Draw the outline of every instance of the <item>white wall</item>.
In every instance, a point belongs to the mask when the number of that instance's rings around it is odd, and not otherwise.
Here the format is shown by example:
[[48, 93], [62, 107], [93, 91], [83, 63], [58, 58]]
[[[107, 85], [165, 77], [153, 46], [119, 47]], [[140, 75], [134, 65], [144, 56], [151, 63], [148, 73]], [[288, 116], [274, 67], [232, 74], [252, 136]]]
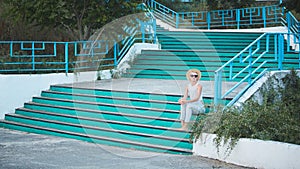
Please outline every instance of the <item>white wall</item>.
[[[23, 107], [24, 103], [30, 101], [33, 96], [40, 96], [41, 91], [49, 89], [50, 85], [57, 84], [71, 83], [78, 82], [91, 81], [95, 81], [98, 75], [101, 76], [101, 79], [110, 79], [112, 75], [110, 70], [105, 70], [98, 72], [83, 72], [75, 74], [71, 73], [67, 74], [63, 73], [55, 74], [45, 74], [23, 75], [0, 75], [0, 119], [4, 119], [5, 114], [10, 113], [14, 113], [15, 109], [19, 107]], [[138, 54], [140, 54], [142, 49], [155, 50], [159, 48], [157, 44], [137, 43], [132, 46], [129, 51], [127, 55], [123, 58], [118, 67], [118, 71], [126, 71], [127, 68], [130, 68], [129, 62]]]
[[14, 113], [15, 108], [22, 107], [25, 102], [31, 101], [32, 96], [39, 96], [42, 90], [46, 90], [49, 89], [50, 85], [68, 83], [79, 82], [96, 80], [97, 76], [97, 72], [85, 72], [83, 73], [78, 73], [76, 76], [72, 73], [67, 74], [63, 73], [47, 74], [22, 75], [0, 75], [0, 119], [4, 119], [4, 115], [7, 113]]
[[300, 159], [299, 161], [300, 153], [300, 145], [291, 144], [272, 141], [265, 141], [254, 139], [240, 139], [236, 146], [230, 154], [226, 153], [226, 146], [220, 148], [219, 154], [213, 141], [216, 135], [212, 134], [204, 134], [193, 145], [193, 151], [194, 155], [197, 155], [210, 158], [215, 159], [229, 163], [250, 167], [268, 169], [300, 169]]

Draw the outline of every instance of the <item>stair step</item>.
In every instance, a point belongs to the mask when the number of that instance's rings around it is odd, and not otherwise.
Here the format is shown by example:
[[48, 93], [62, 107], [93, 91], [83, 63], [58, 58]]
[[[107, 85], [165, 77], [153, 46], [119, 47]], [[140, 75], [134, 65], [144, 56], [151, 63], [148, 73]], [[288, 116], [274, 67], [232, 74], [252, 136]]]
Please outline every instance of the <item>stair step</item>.
[[40, 103], [57, 105], [64, 106], [72, 107], [76, 106], [77, 107], [90, 109], [97, 110], [110, 111], [117, 112], [121, 112], [133, 114], [139, 114], [152, 116], [156, 117], [158, 116], [177, 119], [179, 115], [179, 110], [170, 110], [155, 108], [151, 108], [132, 106], [116, 104], [103, 103], [86, 101], [73, 100], [63, 99], [52, 98], [42, 97], [33, 97], [33, 102], [37, 102]]
[[157, 102], [177, 102], [180, 97], [182, 97], [183, 96], [177, 94], [173, 94], [146, 92], [140, 92], [134, 91], [136, 92], [129, 91], [125, 91], [114, 89], [103, 89], [95, 88], [81, 87], [65, 85], [53, 85], [50, 87], [50, 91], [65, 92], [67, 92], [77, 94], [89, 94], [99, 96], [107, 96], [123, 98], [137, 100], [149, 101], [149, 100]]
[[176, 127], [180, 126], [179, 122], [180, 123], [179, 119], [168, 118], [153, 116], [136, 114], [132, 114], [120, 112], [103, 111], [99, 110], [88, 109], [75, 107], [60, 106], [56, 105], [46, 104], [36, 103], [34, 102], [24, 103], [24, 108], [31, 109], [29, 110], [34, 110], [45, 111], [55, 113], [71, 115], [83, 116], [92, 118], [118, 120], [124, 122], [136, 122], [140, 124], [150, 124], [155, 126], [170, 127]]
[[67, 99], [76, 100], [86, 101], [97, 102], [113, 104], [117, 104], [124, 105], [142, 107], [150, 107], [163, 108], [173, 110], [178, 110], [180, 107], [179, 103], [177, 102], [164, 101], [152, 100], [138, 99], [109, 96], [103, 96], [87, 94], [79, 94], [62, 92], [50, 91], [43, 91], [41, 95], [42, 97], [55, 98]]
[[[24, 131], [42, 134], [48, 134], [62, 137], [73, 138], [79, 140], [96, 143], [114, 146], [119, 146], [127, 148], [133, 148], [143, 150], [162, 152], [174, 153], [178, 154], [190, 154], [193, 152], [189, 149], [185, 149], [176, 147], [168, 146], [157, 145], [146, 143], [140, 142], [121, 139], [112, 138], [83, 133], [68, 131], [46, 127], [37, 126], [24, 123], [4, 120], [3, 122], [2, 120], [3, 125], [7, 128]], [[23, 116], [18, 116], [14, 115], [14, 117], [21, 117]], [[13, 117], [10, 115], [6, 115], [11, 117]]]
[[72, 115], [57, 113], [49, 112], [41, 110], [33, 110], [25, 108], [20, 108], [16, 109], [16, 114], [22, 115], [28, 117], [43, 119], [48, 120], [53, 120], [75, 124], [81, 124], [98, 127], [109, 128], [124, 130], [135, 132], [147, 133], [148, 134], [162, 135], [168, 137], [173, 137], [177, 138], [178, 137], [188, 139], [189, 137], [189, 132], [183, 131], [180, 130], [179, 127], [173, 126], [169, 127], [159, 126], [155, 126], [148, 124], [137, 123], [133, 121], [131, 122], [126, 122], [114, 120], [100, 118], [86, 117], [84, 115], [80, 116], [76, 115]]

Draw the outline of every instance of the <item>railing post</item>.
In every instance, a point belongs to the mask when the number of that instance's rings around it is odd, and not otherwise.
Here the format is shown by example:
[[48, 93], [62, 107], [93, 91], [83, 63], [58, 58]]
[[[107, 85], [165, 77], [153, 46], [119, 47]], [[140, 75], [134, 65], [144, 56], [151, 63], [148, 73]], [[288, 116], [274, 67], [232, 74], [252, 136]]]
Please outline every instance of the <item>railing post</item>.
[[278, 47], [278, 43], [279, 45], [278, 40], [278, 35], [276, 34], [274, 34], [274, 59], [277, 60], [278, 58], [278, 50], [279, 52]]
[[211, 22], [210, 12], [207, 12], [207, 29], [210, 30], [210, 26]]
[[266, 52], [269, 52], [269, 48], [270, 38], [270, 34], [267, 34], [266, 37]]
[[249, 55], [250, 55], [248, 63], [249, 63], [248, 72], [249, 74], [248, 83], [250, 86], [252, 79], [252, 48], [253, 47], [249, 48]]
[[264, 24], [264, 28], [266, 28], [266, 8], [264, 6], [262, 9], [262, 16]]
[[13, 54], [13, 41], [10, 41], [10, 55], [12, 58]]
[[117, 62], [118, 50], [118, 45], [115, 41], [114, 43], [114, 65], [115, 67], [119, 64]]
[[215, 108], [218, 106], [222, 96], [221, 97], [222, 93], [222, 72], [221, 70], [216, 72], [215, 71], [215, 75], [214, 90], [215, 90], [214, 93], [214, 104]]
[[31, 46], [32, 54], [32, 70], [35, 70], [35, 54], [34, 49], [35, 51], [34, 46], [35, 44], [34, 43], [33, 41], [31, 45], [33, 46]]
[[[69, 43], [67, 42], [65, 42], [65, 69], [66, 75], [68, 73], [69, 69], [69, 61], [68, 57], [69, 53], [68, 55], [68, 49]], [[74, 44], [75, 46], [78, 44]]]
[[143, 22], [139, 22], [141, 23], [141, 27], [142, 39], [142, 43], [145, 43], [145, 23]]
[[237, 29], [241, 28], [240, 27], [240, 9], [236, 9], [236, 15]]
[[283, 65], [282, 64], [284, 57], [284, 39], [282, 34], [280, 34], [282, 33], [278, 34], [278, 50], [279, 54], [278, 63], [278, 69], [281, 70], [283, 69]]
[[156, 43], [156, 35], [157, 37], [156, 32], [156, 19], [153, 19], [153, 41], [155, 45]]
[[289, 36], [291, 32], [290, 33], [291, 29], [291, 24], [290, 13], [288, 12], [287, 11], [286, 18], [288, 30], [288, 36]]
[[180, 27], [179, 26], [179, 15], [180, 14], [176, 13], [176, 28]]

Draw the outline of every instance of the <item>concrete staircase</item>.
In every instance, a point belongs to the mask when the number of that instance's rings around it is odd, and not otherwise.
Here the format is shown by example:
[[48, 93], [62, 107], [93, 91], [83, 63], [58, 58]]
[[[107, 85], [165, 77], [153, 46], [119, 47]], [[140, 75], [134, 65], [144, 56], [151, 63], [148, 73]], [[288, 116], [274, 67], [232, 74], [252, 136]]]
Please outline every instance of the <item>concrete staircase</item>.
[[[179, 115], [180, 106], [177, 102], [183, 92], [183, 84], [186, 80], [185, 73], [189, 68], [196, 68], [202, 71], [201, 82], [205, 88], [204, 99], [208, 112], [213, 99], [213, 87], [214, 71], [261, 35], [261, 33], [221, 32], [204, 32], [170, 31], [159, 29], [158, 37], [162, 50], [143, 50], [127, 73], [120, 79], [112, 80], [117, 86], [110, 84], [103, 80], [89, 84], [76, 84], [52, 85], [49, 89], [42, 92], [40, 96], [34, 97], [22, 107], [16, 109], [14, 114], [7, 114], [4, 120], [0, 120], [0, 127], [29, 132], [59, 136], [108, 145], [149, 151], [164, 152], [176, 154], [192, 154], [192, 145], [189, 141], [190, 131], [179, 131], [180, 124]], [[295, 54], [287, 53], [285, 58], [296, 58]], [[269, 59], [275, 57], [271, 52], [263, 59]], [[296, 62], [289, 62], [286, 67], [295, 66]], [[224, 102], [229, 102], [232, 97], [228, 97]], [[127, 90], [130, 85], [134, 86], [132, 90]], [[239, 72], [242, 66], [234, 70]], [[270, 45], [275, 44], [271, 38]], [[273, 63], [274, 69], [278, 65]], [[175, 86], [182, 86], [176, 90]], [[267, 66], [272, 67], [272, 62]], [[225, 77], [229, 75], [224, 72]], [[138, 84], [133, 83], [138, 80]], [[159, 82], [154, 85], [154, 81]], [[192, 118], [196, 118], [195, 114]]]
[[[197, 68], [202, 72], [202, 76], [201, 80], [208, 81], [214, 80], [214, 72], [225, 63], [228, 61], [261, 35], [263, 33], [241, 32], [210, 32], [188, 31], [169, 31], [159, 27], [157, 35], [161, 46], [161, 50], [143, 50], [141, 54], [137, 56], [135, 62], [129, 70], [122, 76], [133, 78], [154, 78], [165, 79], [182, 80], [186, 79], [185, 75], [186, 71], [192, 68]], [[274, 60], [274, 37], [271, 36], [269, 42], [271, 50], [255, 65], [253, 65], [253, 70], [261, 63], [266, 60]], [[285, 52], [286, 58], [296, 58], [295, 62], [286, 64], [287, 68], [294, 67], [297, 62], [297, 54]], [[244, 68], [247, 64], [242, 64], [237, 61], [233, 64], [235, 64], [234, 72], [238, 72]], [[277, 63], [269, 63], [264, 67], [275, 68], [276, 70]], [[229, 77], [229, 68], [223, 72], [225, 77]], [[242, 79], [247, 74], [243, 73], [234, 81]], [[265, 39], [261, 40], [262, 45], [267, 40]], [[265, 49], [265, 46], [261, 46], [262, 49]], [[288, 49], [286, 45], [284, 49]], [[258, 70], [257, 75], [260, 73]]]
[[72, 138], [97, 143], [109, 145], [142, 150], [180, 154], [191, 154], [192, 145], [189, 141], [189, 132], [179, 130], [180, 125], [179, 116], [179, 112], [180, 106], [177, 102], [180, 96], [175, 94], [150, 93], [144, 92], [133, 92], [83, 87], [74, 87], [72, 83], [68, 85], [52, 85], [49, 90], [43, 91], [39, 97], [33, 97], [31, 102], [25, 103], [23, 107], [16, 109], [15, 114], [6, 114], [5, 120], [0, 121], [2, 127], [29, 132], [53, 135], [63, 137]]

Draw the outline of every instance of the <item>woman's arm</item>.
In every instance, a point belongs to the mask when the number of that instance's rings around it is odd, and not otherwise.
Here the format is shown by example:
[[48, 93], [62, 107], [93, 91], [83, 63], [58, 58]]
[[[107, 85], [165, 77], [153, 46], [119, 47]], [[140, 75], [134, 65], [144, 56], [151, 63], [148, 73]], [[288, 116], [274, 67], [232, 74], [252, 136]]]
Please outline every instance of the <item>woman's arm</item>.
[[185, 88], [184, 96], [181, 98], [180, 98], [178, 102], [181, 104], [184, 104], [185, 103], [188, 96], [188, 87]]

